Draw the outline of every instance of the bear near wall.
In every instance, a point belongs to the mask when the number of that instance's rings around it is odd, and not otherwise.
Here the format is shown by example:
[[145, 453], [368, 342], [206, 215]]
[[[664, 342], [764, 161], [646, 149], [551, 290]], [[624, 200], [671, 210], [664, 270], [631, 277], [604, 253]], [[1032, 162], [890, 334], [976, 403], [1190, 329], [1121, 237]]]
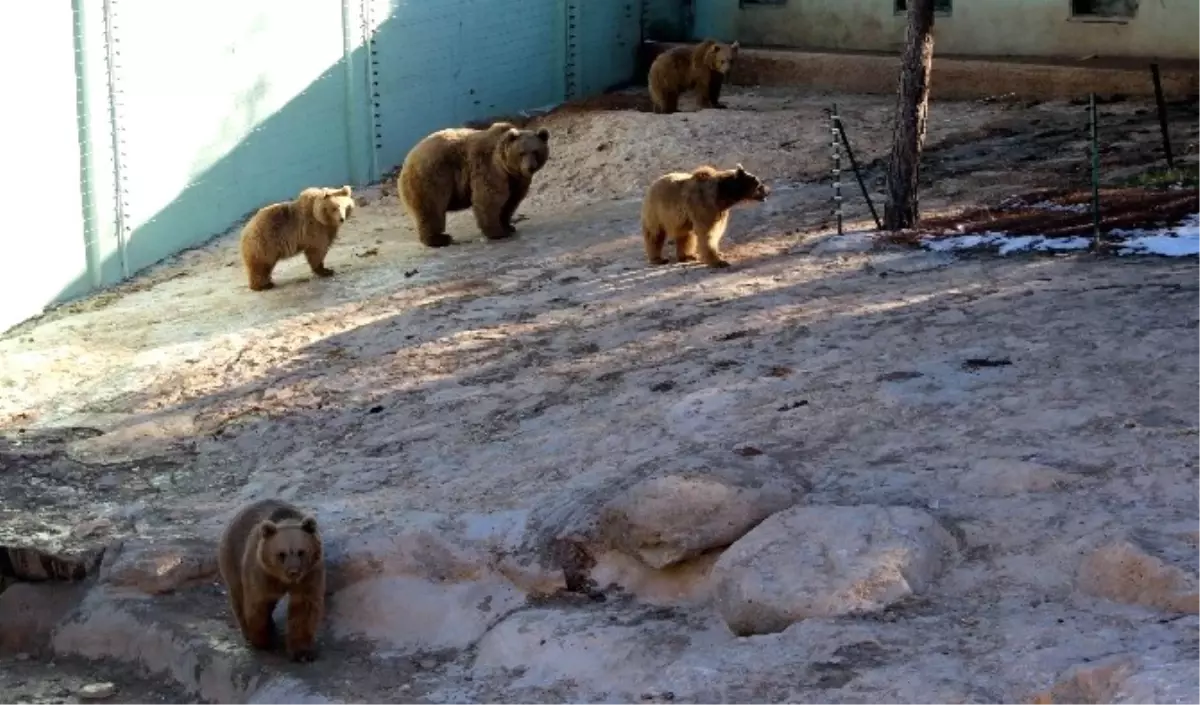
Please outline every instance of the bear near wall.
[[741, 202], [764, 202], [770, 191], [760, 179], [737, 164], [734, 169], [718, 170], [710, 166], [702, 166], [689, 173], [683, 172], [668, 173], [655, 180], [648, 189], [643, 201], [641, 219], [647, 261], [653, 265], [667, 264], [661, 253], [667, 237], [674, 238], [678, 262], [689, 262], [697, 260], [697, 245], [700, 260], [709, 267], [719, 268], [728, 267], [729, 263], [721, 255], [719, 244], [727, 225], [730, 209]]
[[738, 42], [727, 45], [708, 39], [693, 47], [676, 47], [660, 54], [652, 63], [648, 76], [648, 85], [655, 113], [670, 114], [677, 111], [680, 95], [694, 89], [699, 108], [725, 108], [719, 99], [724, 79], [732, 68], [740, 47]]
[[336, 238], [340, 229], [356, 207], [349, 185], [337, 189], [314, 187], [304, 189], [295, 200], [268, 205], [256, 212], [244, 227], [241, 234], [240, 249], [250, 289], [260, 291], [273, 288], [272, 271], [279, 261], [304, 253], [312, 272], [319, 277], [330, 277], [335, 272], [324, 265], [326, 255]]
[[548, 161], [549, 132], [544, 128], [524, 130], [506, 122], [498, 122], [486, 129], [452, 128], [433, 133], [416, 144], [407, 155], [398, 178], [398, 190], [407, 210], [414, 222], [421, 242], [431, 248], [453, 244], [453, 238], [445, 232], [446, 214], [471, 208], [479, 228], [486, 238], [493, 240], [509, 237], [516, 232], [511, 219], [527, 194], [534, 176]]
[[324, 550], [316, 519], [283, 500], [265, 499], [247, 505], [234, 516], [221, 537], [218, 550], [218, 568], [228, 590], [231, 609], [241, 632], [252, 647], [263, 650], [272, 649], [276, 640], [272, 613], [278, 601], [287, 595], [289, 599], [286, 635], [286, 652], [295, 661], [312, 661], [316, 655], [316, 634], [324, 616], [325, 582]]

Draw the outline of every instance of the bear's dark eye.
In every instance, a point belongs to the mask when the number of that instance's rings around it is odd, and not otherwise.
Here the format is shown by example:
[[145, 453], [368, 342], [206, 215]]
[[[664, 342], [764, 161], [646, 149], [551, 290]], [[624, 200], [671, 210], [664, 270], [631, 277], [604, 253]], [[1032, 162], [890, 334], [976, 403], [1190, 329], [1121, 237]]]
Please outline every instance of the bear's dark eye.
[[282, 562], [286, 559], [287, 555], [287, 553], [283, 551], [281, 551], [277, 553], [277, 557], [280, 562]]
[[305, 550], [302, 549], [297, 551], [297, 556], [302, 559], [304, 558], [306, 554]]

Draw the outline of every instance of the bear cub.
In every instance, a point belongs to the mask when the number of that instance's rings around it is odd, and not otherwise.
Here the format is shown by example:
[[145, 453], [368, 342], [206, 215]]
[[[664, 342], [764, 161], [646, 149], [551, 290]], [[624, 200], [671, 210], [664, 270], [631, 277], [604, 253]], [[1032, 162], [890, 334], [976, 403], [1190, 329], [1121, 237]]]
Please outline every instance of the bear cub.
[[286, 502], [275, 499], [265, 499], [247, 505], [234, 516], [221, 537], [218, 552], [218, 565], [221, 576], [228, 589], [230, 605], [241, 632], [252, 647], [263, 650], [271, 649], [277, 641], [272, 614], [277, 602], [286, 595], [289, 599], [286, 635], [286, 652], [295, 661], [312, 661], [316, 656], [316, 635], [324, 614], [325, 576], [323, 545], [315, 517]]
[[528, 192], [535, 174], [545, 166], [549, 156], [547, 129], [525, 130], [506, 122], [498, 122], [485, 129], [449, 128], [431, 134], [416, 144], [407, 155], [398, 178], [398, 190], [417, 229], [420, 241], [428, 247], [444, 247], [455, 242], [445, 231], [446, 213], [471, 209], [481, 232], [490, 240], [503, 239], [516, 233], [511, 219]]
[[324, 260], [340, 229], [356, 207], [349, 186], [343, 186], [339, 189], [316, 187], [304, 189], [295, 200], [268, 205], [260, 209], [243, 228], [240, 241], [241, 254], [251, 290], [261, 291], [273, 288], [272, 271], [278, 262], [303, 252], [313, 273], [319, 277], [331, 277], [335, 272], [325, 266]]
[[731, 266], [721, 256], [719, 244], [727, 225], [730, 210], [739, 203], [765, 201], [770, 190], [760, 179], [737, 164], [734, 169], [718, 170], [710, 166], [702, 166], [690, 172], [673, 172], [661, 176], [650, 185], [643, 201], [641, 217], [646, 257], [651, 265], [667, 264], [667, 260], [661, 256], [667, 236], [674, 238], [678, 262], [689, 262], [697, 260], [697, 243], [699, 247], [699, 259], [709, 267], [720, 268]]
[[699, 108], [713, 108], [722, 109], [726, 107], [719, 99], [724, 79], [731, 70], [740, 48], [738, 41], [728, 45], [707, 39], [693, 47], [683, 46], [668, 50], [658, 55], [652, 63], [648, 75], [648, 85], [655, 113], [670, 114], [677, 111], [680, 95], [694, 89]]

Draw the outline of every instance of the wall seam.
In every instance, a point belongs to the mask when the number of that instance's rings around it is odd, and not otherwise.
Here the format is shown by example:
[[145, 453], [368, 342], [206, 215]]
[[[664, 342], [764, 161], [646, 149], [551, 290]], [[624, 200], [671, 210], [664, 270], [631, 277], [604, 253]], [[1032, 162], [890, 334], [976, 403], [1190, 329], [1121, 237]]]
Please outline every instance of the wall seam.
[[103, 0], [106, 55], [107, 93], [110, 122], [110, 135], [113, 158], [113, 168], [117, 243], [122, 279], [130, 277], [127, 248], [129, 230], [128, 221], [128, 208], [126, 178], [124, 160], [124, 132], [120, 122], [118, 75], [120, 53], [118, 47], [115, 0]]

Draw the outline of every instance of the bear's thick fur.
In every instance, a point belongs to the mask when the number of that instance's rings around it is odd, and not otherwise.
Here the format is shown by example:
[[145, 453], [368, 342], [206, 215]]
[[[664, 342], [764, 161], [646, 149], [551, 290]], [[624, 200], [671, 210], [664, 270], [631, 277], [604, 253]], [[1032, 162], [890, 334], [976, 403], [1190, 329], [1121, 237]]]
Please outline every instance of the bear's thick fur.
[[728, 45], [707, 39], [693, 47], [686, 46], [673, 48], [662, 53], [652, 62], [648, 76], [649, 90], [655, 113], [670, 114], [677, 111], [680, 95], [694, 89], [699, 108], [726, 108], [719, 100], [723, 82], [737, 57], [740, 46], [737, 41]]
[[268, 205], [256, 212], [242, 229], [240, 247], [250, 289], [260, 291], [273, 288], [272, 272], [278, 261], [292, 257], [303, 252], [313, 273], [319, 277], [331, 277], [335, 272], [324, 265], [326, 255], [336, 238], [340, 228], [356, 207], [348, 185], [337, 189], [314, 187], [304, 189], [295, 200]]
[[406, 157], [398, 179], [398, 190], [410, 215], [415, 222], [421, 243], [431, 247], [452, 245], [453, 240], [445, 231], [446, 213], [472, 208], [479, 228], [488, 239], [503, 239], [516, 232], [511, 219], [527, 194], [534, 176], [547, 162], [549, 131], [544, 128], [524, 130], [506, 122], [497, 122], [486, 129], [452, 128], [439, 131], [424, 138], [412, 148]]
[[283, 500], [265, 499], [247, 505], [235, 515], [221, 537], [218, 552], [219, 572], [228, 589], [230, 605], [242, 634], [255, 649], [270, 649], [275, 643], [275, 633], [272, 614], [277, 602], [286, 594], [289, 598], [285, 649], [294, 661], [312, 661], [316, 656], [316, 634], [324, 614], [325, 576], [323, 545], [315, 518]]
[[710, 267], [728, 267], [729, 263], [721, 257], [719, 245], [727, 224], [730, 209], [739, 203], [751, 201], [762, 202], [767, 198], [770, 189], [738, 163], [734, 169], [720, 170], [704, 165], [689, 173], [679, 172], [668, 173], [655, 180], [648, 189], [642, 205], [641, 218], [646, 256], [651, 265], [667, 264], [661, 254], [668, 234], [674, 239], [678, 261], [683, 262], [695, 261], [698, 243], [700, 260]]

